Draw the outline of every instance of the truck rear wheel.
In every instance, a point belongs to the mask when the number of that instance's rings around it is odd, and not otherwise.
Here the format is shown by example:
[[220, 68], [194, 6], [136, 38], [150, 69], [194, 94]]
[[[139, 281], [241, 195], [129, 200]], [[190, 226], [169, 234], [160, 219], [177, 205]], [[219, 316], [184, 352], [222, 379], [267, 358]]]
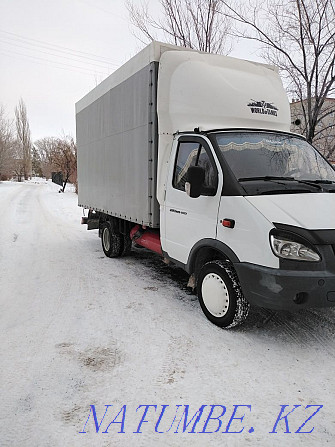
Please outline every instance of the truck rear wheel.
[[126, 235], [121, 235], [122, 239], [121, 254], [121, 256], [127, 256], [130, 254], [132, 246], [132, 241], [127, 233]]
[[248, 315], [249, 309], [249, 304], [244, 297], [235, 271], [230, 263], [226, 261], [215, 260], [204, 264], [199, 273], [197, 283], [197, 288], [198, 298], [202, 309], [207, 318], [213, 323], [218, 326], [228, 328], [239, 325], [244, 322]]
[[101, 237], [102, 247], [104, 252], [107, 257], [116, 257], [120, 256], [121, 252], [121, 235], [114, 232], [112, 226], [110, 222], [104, 222], [101, 227]]

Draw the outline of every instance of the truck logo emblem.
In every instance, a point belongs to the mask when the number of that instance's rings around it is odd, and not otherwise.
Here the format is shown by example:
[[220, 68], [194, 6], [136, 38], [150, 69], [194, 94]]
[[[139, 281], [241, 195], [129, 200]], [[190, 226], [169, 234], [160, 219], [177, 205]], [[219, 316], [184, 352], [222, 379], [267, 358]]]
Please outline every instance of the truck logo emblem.
[[277, 116], [278, 108], [276, 107], [271, 103], [269, 103], [263, 100], [261, 101], [256, 101], [252, 99], [251, 98], [251, 102], [247, 104], [250, 109], [252, 113], [256, 113], [268, 115]]

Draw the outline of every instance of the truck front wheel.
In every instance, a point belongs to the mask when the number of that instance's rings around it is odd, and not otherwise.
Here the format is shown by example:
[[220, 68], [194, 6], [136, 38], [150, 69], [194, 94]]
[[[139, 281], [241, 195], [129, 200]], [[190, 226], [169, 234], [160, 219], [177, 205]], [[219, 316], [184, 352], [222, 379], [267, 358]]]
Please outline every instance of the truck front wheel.
[[121, 248], [121, 235], [114, 232], [112, 226], [110, 222], [104, 222], [101, 227], [101, 237], [102, 247], [104, 252], [107, 257], [116, 257], [120, 256]]
[[244, 297], [235, 271], [230, 263], [226, 261], [215, 260], [204, 264], [199, 273], [197, 283], [197, 288], [198, 298], [202, 309], [207, 318], [213, 323], [218, 326], [228, 328], [239, 325], [244, 322], [247, 317], [249, 310], [249, 304]]

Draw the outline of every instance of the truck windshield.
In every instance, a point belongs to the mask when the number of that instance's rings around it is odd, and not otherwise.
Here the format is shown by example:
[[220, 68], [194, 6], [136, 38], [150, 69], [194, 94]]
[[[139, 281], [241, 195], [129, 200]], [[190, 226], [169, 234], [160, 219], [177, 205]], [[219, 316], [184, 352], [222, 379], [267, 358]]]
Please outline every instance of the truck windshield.
[[325, 183], [335, 182], [335, 171], [315, 149], [303, 139], [293, 135], [258, 132], [228, 132], [215, 135], [217, 143], [222, 154], [229, 165], [235, 176], [239, 181], [258, 180], [264, 179], [265, 180], [303, 180], [313, 182], [327, 182]]

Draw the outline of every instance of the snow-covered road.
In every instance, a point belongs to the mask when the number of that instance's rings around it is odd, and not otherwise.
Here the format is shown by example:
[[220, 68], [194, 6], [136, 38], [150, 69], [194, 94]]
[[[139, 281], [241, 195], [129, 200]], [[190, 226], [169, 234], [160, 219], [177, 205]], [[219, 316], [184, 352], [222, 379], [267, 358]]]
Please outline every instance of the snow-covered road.
[[[57, 194], [58, 187], [47, 182], [17, 184], [0, 182], [1, 223], [0, 228], [1, 413], [0, 446], [67, 446], [282, 446], [314, 446], [335, 445], [335, 313], [333, 309], [304, 311], [299, 314], [278, 313], [261, 328], [258, 324], [269, 315], [266, 311], [253, 309], [245, 326], [228, 331], [217, 328], [204, 318], [195, 296], [186, 289], [187, 278], [179, 269], [164, 265], [158, 257], [144, 250], [134, 251], [128, 258], [110, 259], [104, 256], [96, 233], [79, 224], [82, 210], [76, 207], [77, 199], [74, 193]], [[307, 423], [303, 424], [314, 412], [318, 412]], [[295, 405], [295, 411], [285, 418]]]

